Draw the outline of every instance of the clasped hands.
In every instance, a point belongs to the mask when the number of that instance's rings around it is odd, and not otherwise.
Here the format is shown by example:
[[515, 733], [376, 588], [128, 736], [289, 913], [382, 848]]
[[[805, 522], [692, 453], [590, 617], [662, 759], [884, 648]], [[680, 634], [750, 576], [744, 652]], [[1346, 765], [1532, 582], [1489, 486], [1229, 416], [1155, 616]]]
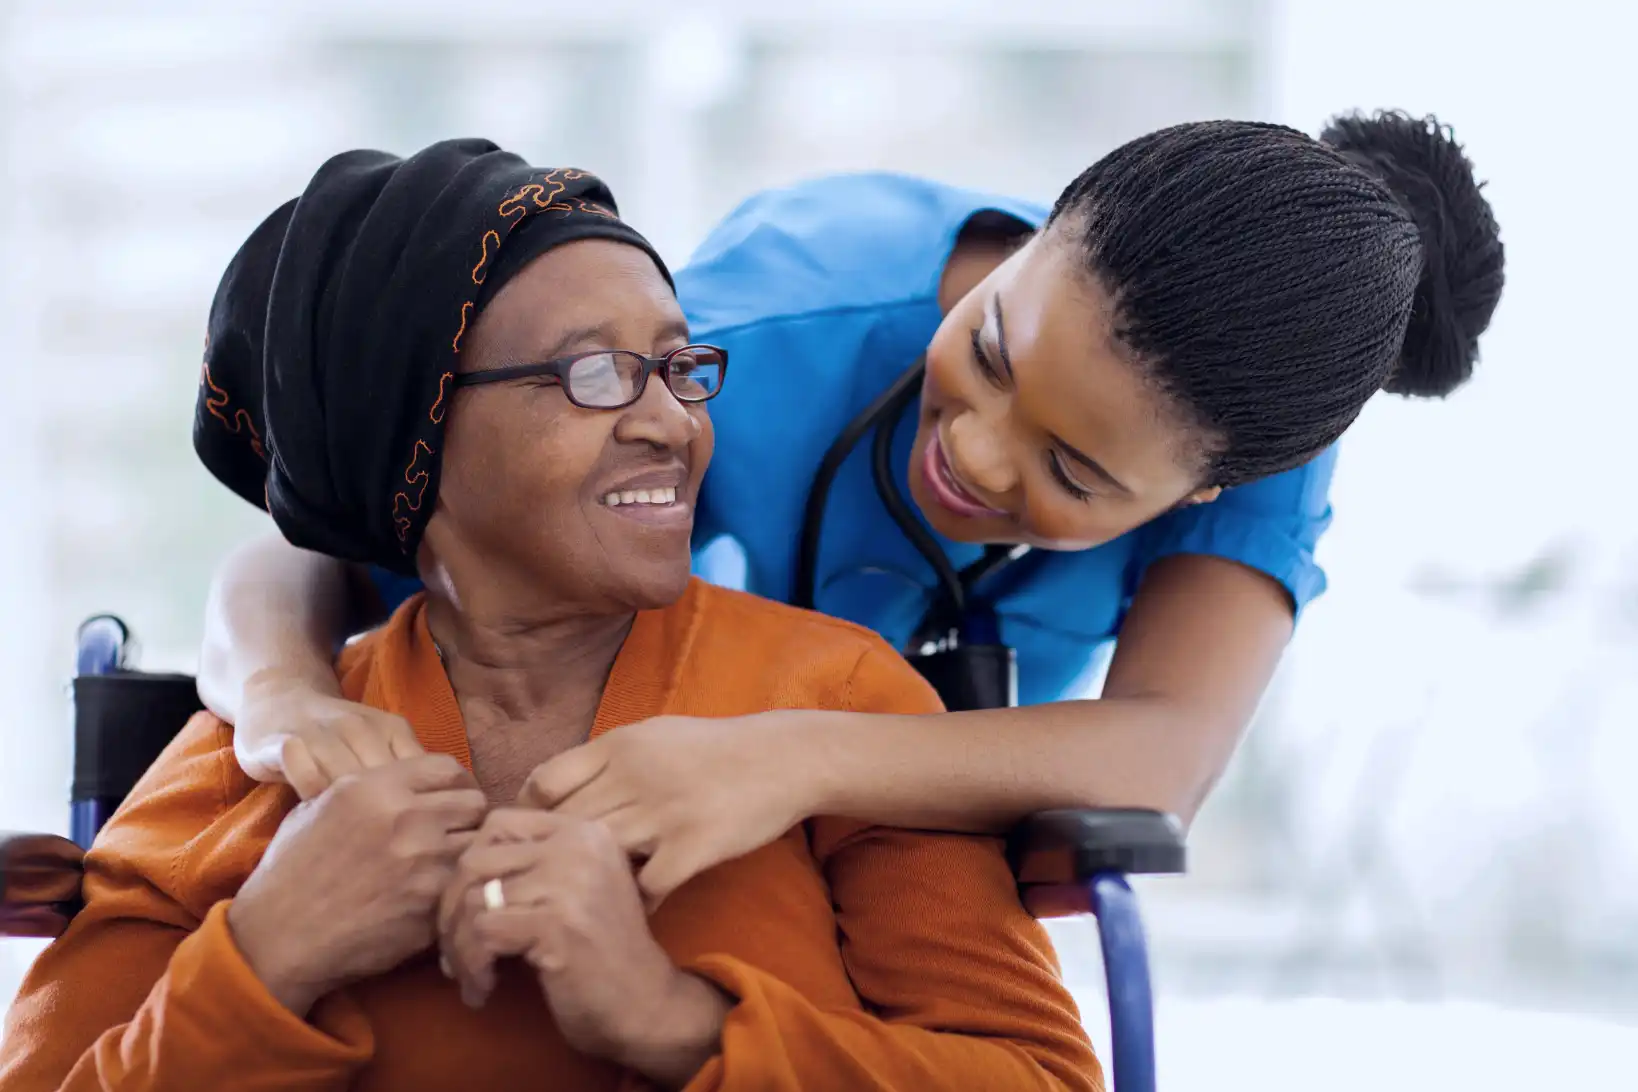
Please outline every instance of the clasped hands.
[[652, 935], [629, 858], [604, 824], [528, 806], [491, 807], [470, 772], [448, 755], [422, 755], [390, 761], [341, 778], [289, 814], [229, 909], [228, 920], [241, 953], [275, 998], [301, 1017], [323, 996], [352, 982], [384, 973], [437, 944], [441, 963], [469, 1006], [482, 1006], [493, 988], [497, 961], [519, 956], [534, 970], [560, 1033], [573, 1048], [636, 1070], [664, 1085], [681, 1088], [716, 1050], [730, 1001], [715, 986], [676, 967]]

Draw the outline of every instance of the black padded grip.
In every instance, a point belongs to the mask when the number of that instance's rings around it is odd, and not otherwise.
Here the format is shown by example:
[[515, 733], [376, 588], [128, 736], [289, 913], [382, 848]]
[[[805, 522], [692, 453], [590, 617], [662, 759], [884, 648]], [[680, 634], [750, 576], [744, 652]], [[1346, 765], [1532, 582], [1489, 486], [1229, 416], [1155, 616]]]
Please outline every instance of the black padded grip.
[[74, 772], [71, 795], [73, 801], [96, 799], [122, 800], [189, 719], [203, 708], [193, 676], [120, 672], [106, 675], [82, 675], [73, 680], [75, 733]]
[[1108, 872], [1131, 874], [1177, 874], [1186, 871], [1185, 837], [1180, 823], [1171, 815], [1147, 809], [1058, 809], [1034, 814], [1015, 827], [1008, 838], [1008, 854], [1015, 876], [1021, 885], [1083, 884], [1097, 874]]

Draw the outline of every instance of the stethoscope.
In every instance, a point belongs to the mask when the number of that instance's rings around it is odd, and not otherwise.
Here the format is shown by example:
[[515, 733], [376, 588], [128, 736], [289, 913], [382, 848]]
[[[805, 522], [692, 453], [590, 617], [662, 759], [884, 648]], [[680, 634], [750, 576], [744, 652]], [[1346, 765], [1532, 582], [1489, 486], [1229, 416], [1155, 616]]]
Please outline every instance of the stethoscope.
[[829, 493], [840, 467], [868, 432], [874, 429], [871, 463], [875, 489], [890, 517], [934, 572], [940, 586], [903, 654], [933, 685], [950, 711], [1015, 706], [1017, 698], [1016, 653], [1002, 642], [993, 599], [978, 594], [977, 587], [1030, 553], [1030, 546], [988, 546], [978, 560], [957, 570], [904, 496], [894, 475], [891, 447], [896, 428], [917, 398], [926, 363], [920, 360], [844, 427], [821, 460], [806, 502], [795, 572], [794, 605], [815, 610], [819, 545]]

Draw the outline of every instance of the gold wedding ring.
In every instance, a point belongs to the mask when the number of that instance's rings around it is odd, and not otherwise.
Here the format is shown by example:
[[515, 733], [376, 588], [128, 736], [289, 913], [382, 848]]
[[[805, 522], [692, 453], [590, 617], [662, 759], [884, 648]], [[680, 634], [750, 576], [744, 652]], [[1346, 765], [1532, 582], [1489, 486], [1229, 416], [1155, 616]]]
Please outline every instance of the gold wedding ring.
[[485, 907], [489, 910], [496, 911], [504, 909], [506, 904], [502, 882], [501, 878], [495, 878], [486, 882], [482, 888], [482, 895]]

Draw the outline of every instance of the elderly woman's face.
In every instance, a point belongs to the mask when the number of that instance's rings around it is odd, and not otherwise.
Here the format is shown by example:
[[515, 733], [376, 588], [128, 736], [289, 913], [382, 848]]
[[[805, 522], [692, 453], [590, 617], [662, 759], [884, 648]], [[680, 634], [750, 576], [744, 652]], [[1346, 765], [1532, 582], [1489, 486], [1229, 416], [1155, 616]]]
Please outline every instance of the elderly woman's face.
[[[480, 578], [524, 607], [537, 596], [594, 610], [648, 609], [668, 604], [682, 594], [690, 574], [690, 537], [699, 485], [713, 452], [713, 432], [704, 406], [681, 404], [657, 374], [634, 404], [618, 410], [584, 409], [569, 403], [562, 386], [548, 379], [525, 379], [462, 388], [449, 411], [437, 512], [428, 529], [427, 544], [457, 578], [457, 593]], [[625, 349], [655, 358], [688, 343], [687, 324], [672, 290], [648, 255], [633, 246], [592, 238], [552, 249], [515, 276], [486, 307], [462, 347], [463, 372], [556, 359], [597, 349]]]

